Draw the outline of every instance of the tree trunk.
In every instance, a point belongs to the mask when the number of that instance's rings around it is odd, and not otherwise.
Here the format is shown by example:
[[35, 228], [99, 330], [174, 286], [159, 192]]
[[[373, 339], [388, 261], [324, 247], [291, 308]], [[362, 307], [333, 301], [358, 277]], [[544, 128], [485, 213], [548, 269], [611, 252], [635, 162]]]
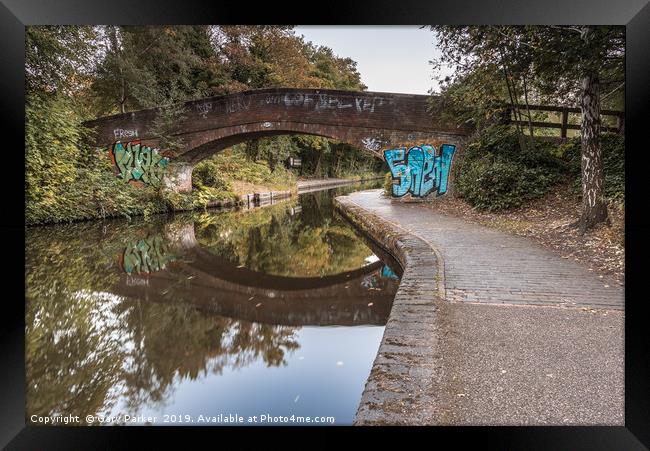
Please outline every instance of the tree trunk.
[[321, 167], [322, 151], [318, 151], [318, 157], [316, 165], [314, 172], [318, 177], [321, 177]]
[[534, 145], [534, 132], [532, 124], [532, 120], [529, 102], [528, 99], [528, 90], [526, 80], [526, 76], [524, 72], [523, 77], [524, 100], [527, 112], [528, 121], [530, 137], [530, 143], [532, 148]]
[[125, 87], [125, 81], [123, 76], [122, 75], [122, 70], [120, 67], [121, 86], [121, 90], [120, 105], [121, 113], [125, 113], [126, 92]]
[[271, 172], [274, 172], [275, 166], [274, 156], [273, 155], [271, 146], [268, 146], [267, 155], [267, 160], [269, 168]]
[[584, 77], [582, 81], [581, 106], [581, 150], [582, 156], [581, 160], [582, 180], [582, 214], [578, 224], [579, 232], [583, 234], [597, 224], [608, 220], [607, 208], [604, 193], [604, 178], [602, 154], [599, 137], [601, 128], [600, 119], [599, 79], [597, 73], [589, 72]]
[[523, 140], [523, 130], [520, 126], [519, 121], [521, 121], [520, 113], [518, 107], [516, 100], [516, 95], [513, 93], [514, 89], [514, 79], [512, 89], [510, 82], [510, 76], [507, 69], [506, 65], [505, 52], [503, 48], [500, 48], [501, 62], [504, 76], [508, 92], [513, 113], [515, 117], [515, 126], [517, 133], [518, 141], [520, 150], [525, 151], [525, 146]]

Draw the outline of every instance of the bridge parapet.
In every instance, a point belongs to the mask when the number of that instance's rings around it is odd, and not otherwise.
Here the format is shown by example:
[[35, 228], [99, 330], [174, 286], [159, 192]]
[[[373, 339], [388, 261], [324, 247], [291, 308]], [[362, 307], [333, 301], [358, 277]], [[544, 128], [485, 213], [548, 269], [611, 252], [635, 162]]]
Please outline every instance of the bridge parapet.
[[[389, 148], [426, 144], [438, 146], [444, 143], [461, 144], [472, 130], [443, 120], [441, 112], [431, 105], [437, 100], [426, 95], [310, 89], [275, 88], [248, 91], [184, 103], [184, 113], [172, 135], [183, 142], [182, 148], [171, 152], [161, 149], [172, 162], [166, 184], [180, 191], [191, 189], [191, 169], [193, 165], [216, 152], [243, 141], [259, 137], [286, 134], [307, 134], [321, 136], [344, 142], [365, 150], [383, 159], [382, 151]], [[136, 140], [155, 148], [160, 144], [152, 130], [154, 121], [159, 113], [159, 107], [101, 118], [85, 123], [96, 130], [96, 147], [107, 147], [118, 141], [124, 142]], [[174, 168], [179, 163], [186, 163], [184, 167]]]

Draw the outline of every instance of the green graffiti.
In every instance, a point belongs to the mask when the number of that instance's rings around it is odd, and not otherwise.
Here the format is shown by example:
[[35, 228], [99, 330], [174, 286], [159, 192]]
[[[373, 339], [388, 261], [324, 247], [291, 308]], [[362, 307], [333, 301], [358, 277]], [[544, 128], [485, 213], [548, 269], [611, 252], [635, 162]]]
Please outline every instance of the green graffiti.
[[159, 186], [162, 180], [163, 174], [169, 163], [169, 159], [160, 155], [156, 149], [136, 143], [129, 142], [124, 145], [118, 141], [113, 145], [112, 152], [112, 158], [119, 171], [118, 176], [122, 178], [127, 182], [131, 180], [140, 181], [155, 186]]
[[165, 269], [167, 263], [175, 260], [175, 256], [169, 253], [162, 236], [157, 235], [146, 238], [130, 242], [124, 251], [123, 256], [123, 269], [128, 275], [134, 272], [138, 274], [145, 273], [149, 273]]

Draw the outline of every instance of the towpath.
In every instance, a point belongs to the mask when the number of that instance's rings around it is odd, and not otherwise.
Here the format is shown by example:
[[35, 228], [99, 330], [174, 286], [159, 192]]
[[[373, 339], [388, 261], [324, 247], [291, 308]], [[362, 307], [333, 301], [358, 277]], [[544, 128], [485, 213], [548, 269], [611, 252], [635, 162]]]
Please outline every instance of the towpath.
[[369, 190], [337, 198], [339, 209], [397, 256], [406, 267], [377, 357], [357, 413], [357, 424], [570, 425], [624, 425], [624, 293], [621, 287], [598, 276], [576, 262], [564, 259], [527, 238], [511, 235], [438, 213], [417, 203], [394, 202], [382, 196], [380, 190]]

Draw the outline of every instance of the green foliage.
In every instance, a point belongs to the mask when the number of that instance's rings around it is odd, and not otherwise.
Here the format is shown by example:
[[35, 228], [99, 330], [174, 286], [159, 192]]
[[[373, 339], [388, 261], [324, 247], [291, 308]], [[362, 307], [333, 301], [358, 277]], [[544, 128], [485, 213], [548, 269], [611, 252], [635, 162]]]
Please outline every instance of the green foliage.
[[285, 190], [293, 188], [296, 182], [295, 176], [281, 166], [277, 166], [273, 172], [267, 164], [248, 160], [240, 149], [221, 152], [197, 164], [193, 172], [193, 187], [209, 187], [232, 192], [232, 181], [239, 181], [268, 187], [279, 190]]
[[519, 136], [513, 128], [508, 126], [493, 126], [483, 131], [474, 141], [467, 146], [464, 156], [473, 160], [481, 158], [487, 155], [501, 161], [515, 162], [529, 168], [542, 168], [555, 173], [560, 173], [566, 169], [566, 164], [552, 155], [557, 145], [549, 141], [541, 140], [535, 140], [532, 146], [526, 147], [522, 150], [519, 145]]
[[[624, 72], [624, 28], [617, 26], [554, 26], [433, 26], [441, 53], [432, 63], [437, 71], [451, 66], [455, 72], [441, 80], [441, 91], [446, 112], [461, 120], [473, 123], [480, 127], [490, 122], [499, 107], [509, 104], [541, 103], [578, 105], [581, 94], [580, 79], [588, 72], [598, 72], [603, 91], [603, 108], [618, 108], [622, 107]], [[525, 108], [515, 109], [516, 118], [526, 121], [528, 117]]]
[[471, 161], [464, 165], [462, 175], [457, 177], [455, 187], [460, 196], [465, 198], [476, 208], [491, 211], [504, 210], [520, 206], [529, 200], [541, 197], [548, 192], [549, 188], [559, 180], [558, 175], [539, 168], [528, 168], [520, 163], [484, 158], [479, 160]]
[[297, 137], [293, 137], [288, 135], [281, 135], [250, 140], [235, 146], [235, 152], [243, 153], [247, 159], [256, 162], [260, 159], [266, 161], [270, 170], [274, 171], [278, 165], [281, 165], [292, 153], [295, 154], [299, 149], [297, 142]]
[[346, 143], [338, 142], [320, 136], [302, 135], [283, 135], [253, 140], [235, 146], [235, 152], [242, 152], [249, 160], [256, 161], [265, 160], [272, 172], [278, 169], [286, 160], [289, 156], [300, 157], [303, 166], [291, 170], [298, 175], [312, 177], [365, 178], [374, 176], [383, 169], [383, 162], [368, 152], [354, 147]]
[[[601, 135], [600, 139], [603, 159], [604, 181], [604, 188], [606, 197], [611, 200], [619, 202], [624, 201], [625, 191], [625, 140], [623, 135], [612, 133], [606, 133]], [[581, 144], [579, 138], [573, 138], [565, 144], [559, 147], [558, 154], [568, 163], [571, 176], [574, 178], [573, 187], [576, 192], [581, 192]]]
[[[543, 196], [555, 184], [566, 179], [573, 180], [572, 185], [576, 194], [581, 193], [581, 145], [580, 138], [573, 138], [560, 145], [539, 139], [535, 141], [535, 148], [523, 151], [518, 148], [516, 132], [508, 127], [491, 127], [469, 144], [463, 153], [454, 162], [454, 186], [457, 194], [465, 199], [477, 208], [493, 211], [515, 208], [530, 200]], [[622, 135], [611, 133], [601, 135], [606, 197], [611, 200], [623, 201], [625, 180], [624, 173], [625, 143]]]
[[86, 145], [89, 131], [80, 126], [80, 120], [67, 97], [60, 95], [42, 96], [38, 101], [33, 97], [28, 98], [26, 106], [26, 223], [31, 224], [66, 221], [114, 216], [130, 217], [145, 210], [158, 211], [164, 206], [156, 201], [156, 193], [151, 189], [141, 189], [125, 184], [115, 177], [107, 151], [93, 150]]
[[365, 90], [366, 86], [361, 82], [360, 75], [356, 67], [357, 63], [350, 58], [338, 58], [330, 48], [323, 46], [316, 46], [308, 42], [306, 45], [309, 59], [313, 66], [311, 73], [312, 76], [321, 81], [323, 88], [353, 90]]
[[552, 155], [553, 144], [537, 141], [535, 147], [526, 151], [520, 150], [516, 132], [506, 127], [492, 127], [468, 145], [464, 153], [454, 161], [454, 186], [456, 193], [478, 209], [493, 211], [504, 210], [521, 206], [525, 202], [542, 196], [547, 193], [552, 186], [561, 180], [567, 166], [564, 162]]
[[302, 159], [302, 166], [299, 170], [300, 175], [320, 177], [353, 178], [366, 178], [375, 176], [385, 170], [385, 163], [368, 152], [345, 143], [329, 140], [325, 138], [312, 136], [293, 137], [298, 149], [296, 154]]
[[[225, 153], [210, 162], [201, 163], [194, 172], [194, 192], [190, 194], [164, 193], [149, 187], [141, 188], [124, 183], [115, 177], [106, 150], [91, 150], [92, 132], [81, 127], [82, 120], [113, 113], [151, 107], [161, 107], [151, 129], [164, 150], [178, 149], [183, 143], [172, 134], [184, 115], [181, 102], [211, 95], [224, 94], [248, 89], [281, 86], [364, 90], [355, 62], [348, 58], [339, 58], [329, 48], [316, 46], [295, 35], [291, 26], [55, 26], [29, 26], [26, 31], [26, 74], [28, 93], [26, 117], [26, 219], [28, 224], [34, 224], [116, 216], [148, 215], [170, 209], [201, 208], [216, 200], [234, 199], [233, 182], [240, 181], [279, 190], [294, 188], [296, 175], [359, 176], [377, 169], [377, 161], [366, 153], [320, 137], [284, 136], [259, 139], [236, 146], [235, 153]], [[282, 165], [289, 155], [301, 157], [306, 165], [298, 171], [288, 171]]]
[[192, 178], [193, 187], [198, 188], [204, 186], [219, 189], [225, 191], [232, 191], [232, 185], [228, 179], [227, 174], [223, 174], [223, 169], [221, 165], [221, 160], [217, 161], [216, 158], [205, 160], [194, 167]]
[[97, 66], [92, 86], [92, 90], [98, 101], [97, 108], [106, 114], [144, 108], [169, 105], [177, 102], [204, 97], [208, 94], [205, 78], [211, 79], [213, 74], [208, 74], [208, 62], [215, 57], [214, 51], [206, 56], [206, 42], [209, 47], [208, 27], [196, 26], [105, 26], [104, 30], [105, 38], [103, 43], [105, 56], [101, 63]]
[[96, 60], [96, 30], [90, 26], [60, 26], [27, 26], [25, 32], [25, 64], [26, 86], [28, 94], [32, 95], [38, 93], [64, 93], [69, 95], [74, 91], [79, 89], [89, 77], [92, 70], [92, 65]]
[[391, 196], [393, 191], [393, 180], [392, 175], [390, 172], [386, 173], [384, 177], [383, 190], [384, 195], [389, 196]]

